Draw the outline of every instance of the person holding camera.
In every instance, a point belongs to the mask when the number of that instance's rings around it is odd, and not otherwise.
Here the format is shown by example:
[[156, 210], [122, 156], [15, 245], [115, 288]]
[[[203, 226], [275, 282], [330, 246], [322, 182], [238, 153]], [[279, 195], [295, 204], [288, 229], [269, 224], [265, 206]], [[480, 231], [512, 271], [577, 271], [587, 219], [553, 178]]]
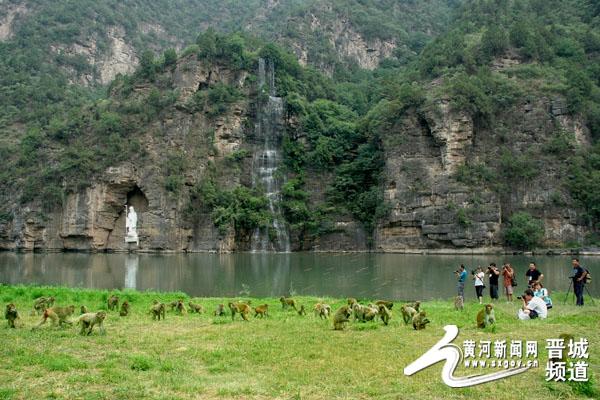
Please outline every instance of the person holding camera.
[[505, 263], [502, 268], [503, 284], [507, 298], [507, 301], [512, 302], [513, 289], [514, 271], [509, 263]]
[[527, 270], [525, 274], [528, 281], [528, 288], [532, 288], [535, 283], [539, 281], [540, 282], [541, 282], [544, 276], [537, 268], [535, 262], [531, 262], [529, 265], [529, 269]]
[[487, 272], [489, 276], [490, 296], [492, 300], [496, 300], [499, 298], [498, 291], [498, 283], [500, 272], [497, 268], [495, 263], [490, 263]]
[[547, 308], [546, 304], [542, 298], [534, 296], [534, 292], [530, 289], [526, 289], [523, 295], [518, 297], [518, 299], [522, 300], [523, 304], [517, 315], [520, 320], [525, 320], [534, 319], [538, 318], [543, 319], [547, 318]]
[[457, 285], [457, 290], [458, 294], [456, 294], [464, 299], [464, 289], [467, 276], [467, 273], [464, 265], [462, 263], [459, 267], [459, 269], [455, 271], [455, 275], [456, 274], [458, 278]]
[[484, 279], [485, 275], [482, 268], [479, 265], [477, 269], [478, 270], [472, 271], [473, 278], [472, 276], [472, 280], [473, 279], [476, 292], [476, 296], [478, 297], [479, 301], [480, 304], [484, 304], [482, 303], [484, 284]]
[[573, 286], [576, 299], [576, 306], [584, 306], [584, 298], [583, 293], [586, 280], [587, 276], [587, 271], [580, 264], [578, 258], [573, 258], [572, 263], [573, 268], [573, 272], [571, 278], [573, 282]]

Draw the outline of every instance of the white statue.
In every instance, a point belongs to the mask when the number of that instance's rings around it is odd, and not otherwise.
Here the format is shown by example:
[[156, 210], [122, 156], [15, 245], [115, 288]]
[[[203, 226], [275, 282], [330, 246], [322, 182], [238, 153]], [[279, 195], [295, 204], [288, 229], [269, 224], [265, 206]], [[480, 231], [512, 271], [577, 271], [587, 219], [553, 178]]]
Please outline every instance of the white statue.
[[130, 206], [129, 209], [125, 205], [126, 219], [126, 234], [125, 241], [129, 243], [130, 242], [136, 242], [139, 246], [139, 241], [136, 229], [137, 223], [137, 214], [135, 211], [133, 206]]

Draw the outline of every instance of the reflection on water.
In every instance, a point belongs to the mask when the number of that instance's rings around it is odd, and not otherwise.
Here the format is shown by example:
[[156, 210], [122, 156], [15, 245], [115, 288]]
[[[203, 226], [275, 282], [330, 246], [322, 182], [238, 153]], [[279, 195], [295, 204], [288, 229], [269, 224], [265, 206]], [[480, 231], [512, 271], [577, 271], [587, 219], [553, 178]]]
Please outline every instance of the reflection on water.
[[[160, 255], [59, 253], [55, 254], [21, 254], [6, 252], [0, 254], [0, 283], [12, 284], [19, 283], [94, 288], [134, 288], [140, 290], [183, 291], [193, 296], [235, 296], [246, 290], [253, 296], [277, 296], [291, 294], [341, 297], [407, 299], [449, 298], [455, 295], [455, 277], [453, 273], [461, 262], [469, 269], [494, 262], [500, 265], [507, 260], [516, 268], [519, 280], [518, 293], [526, 287], [524, 274], [531, 258], [522, 256], [450, 256], [354, 253], [334, 254], [298, 253], [276, 254], [264, 253]], [[544, 283], [551, 290], [567, 291], [571, 269], [570, 257], [534, 257], [544, 276]], [[588, 257], [581, 260], [595, 278], [600, 270], [600, 257]], [[594, 296], [600, 295], [600, 283], [595, 279], [587, 287]], [[466, 299], [475, 297], [474, 289], [466, 287]]]

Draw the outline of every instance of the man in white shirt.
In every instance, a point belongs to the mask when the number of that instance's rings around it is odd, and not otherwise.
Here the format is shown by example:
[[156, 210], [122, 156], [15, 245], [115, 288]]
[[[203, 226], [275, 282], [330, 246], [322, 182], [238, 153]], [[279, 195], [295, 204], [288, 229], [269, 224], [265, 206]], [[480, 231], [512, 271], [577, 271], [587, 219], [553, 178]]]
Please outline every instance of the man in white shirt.
[[518, 318], [521, 320], [526, 320], [538, 318], [543, 319], [547, 318], [547, 308], [546, 304], [543, 299], [539, 297], [535, 297], [533, 291], [530, 289], [526, 289], [522, 297], [523, 304], [522, 308], [518, 312]]

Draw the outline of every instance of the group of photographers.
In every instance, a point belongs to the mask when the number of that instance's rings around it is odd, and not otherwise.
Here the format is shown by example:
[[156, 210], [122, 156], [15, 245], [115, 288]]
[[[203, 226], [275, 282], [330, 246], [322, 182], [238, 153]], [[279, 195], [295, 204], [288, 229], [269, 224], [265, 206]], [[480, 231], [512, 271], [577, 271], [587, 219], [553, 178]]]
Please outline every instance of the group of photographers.
[[[547, 289], [543, 287], [542, 281], [544, 276], [535, 263], [531, 262], [525, 274], [527, 282], [527, 287], [522, 296], [516, 297], [524, 303], [518, 313], [519, 319], [547, 318], [547, 309], [552, 308], [552, 302]], [[507, 301], [512, 302], [514, 287], [518, 284], [515, 276], [515, 272], [510, 263], [505, 263], [500, 271], [494, 263], [490, 263], [486, 270], [480, 266], [471, 271], [471, 276], [479, 303], [483, 303], [483, 291], [485, 287], [485, 276], [487, 275], [489, 280], [490, 296], [493, 301], [499, 299], [499, 281], [501, 276]], [[585, 284], [588, 278], [589, 271], [581, 266], [578, 258], [572, 258], [573, 273], [571, 277], [577, 306], [583, 306], [584, 302], [583, 295]], [[468, 275], [465, 267], [462, 263], [456, 273], [458, 280], [457, 287], [458, 295], [464, 299], [464, 288]]]

